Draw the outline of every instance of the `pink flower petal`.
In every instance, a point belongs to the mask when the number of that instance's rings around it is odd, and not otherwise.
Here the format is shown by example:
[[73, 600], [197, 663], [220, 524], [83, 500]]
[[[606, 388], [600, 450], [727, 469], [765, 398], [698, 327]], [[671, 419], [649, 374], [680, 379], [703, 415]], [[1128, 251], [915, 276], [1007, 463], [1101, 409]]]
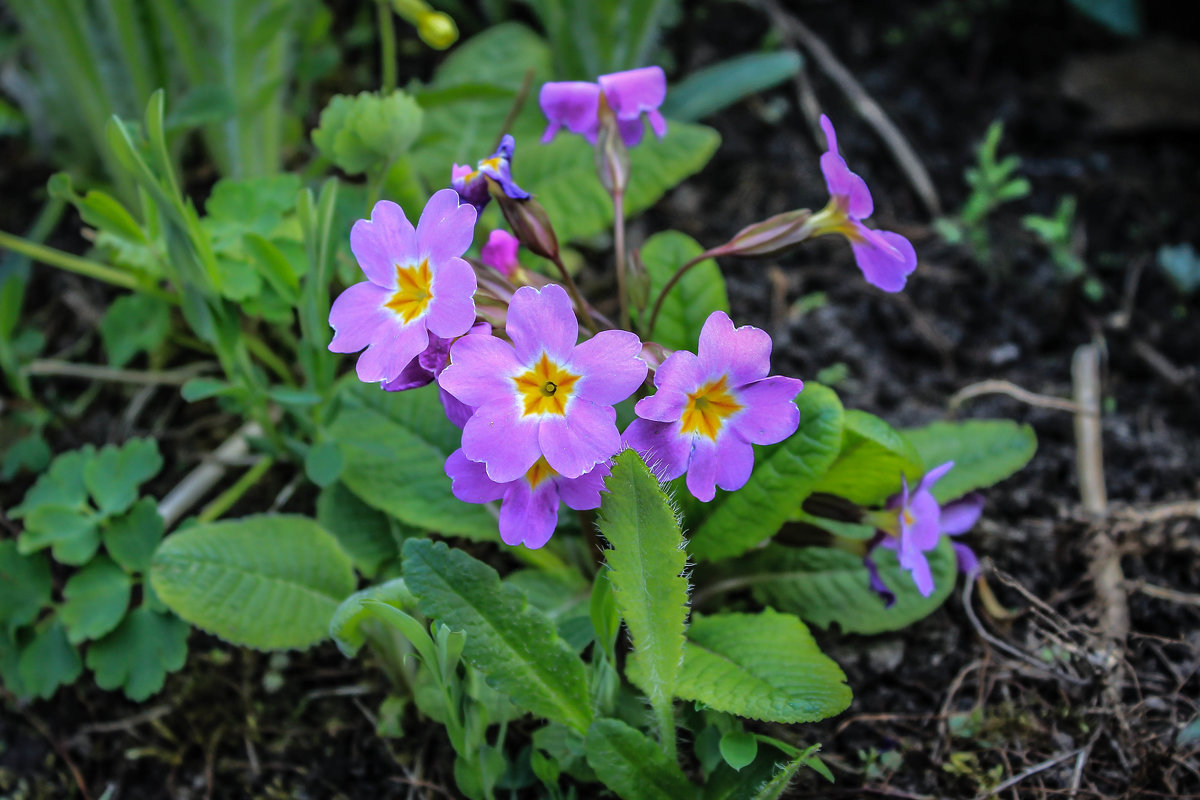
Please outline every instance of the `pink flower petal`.
[[551, 82], [543, 85], [539, 94], [539, 103], [549, 122], [547, 129], [542, 138], [542, 143], [551, 141], [559, 128], [566, 127], [570, 132], [584, 135], [591, 142], [595, 141], [598, 124], [597, 116], [601, 89], [598, 84], [585, 82]]
[[660, 66], [647, 67], [603, 75], [598, 78], [598, 83], [603, 90], [607, 101], [619, 119], [637, 119], [642, 112], [656, 111], [665, 100], [666, 90], [666, 77]]
[[485, 463], [488, 477], [499, 483], [508, 483], [524, 476], [542, 454], [538, 441], [538, 421], [534, 418], [521, 418], [515, 401], [502, 400], [479, 407], [463, 428], [462, 449], [468, 459]]
[[370, 220], [358, 220], [352, 228], [350, 237], [351, 249], [366, 276], [377, 285], [392, 289], [396, 287], [396, 265], [412, 265], [418, 262], [417, 238], [413, 226], [407, 219], [401, 207], [393, 202], [384, 200], [377, 203], [373, 209]]
[[424, 322], [430, 331], [438, 336], [449, 339], [466, 334], [475, 322], [476, 312], [473, 296], [478, 285], [474, 271], [466, 261], [457, 257], [451, 257], [439, 263], [430, 286], [431, 297]]
[[605, 478], [611, 474], [608, 466], [604, 464], [598, 464], [593, 469], [574, 479], [559, 477], [555, 478], [560, 498], [565, 505], [574, 510], [588, 510], [598, 508], [601, 503], [601, 494], [605, 489]]
[[687, 470], [692, 447], [692, 436], [679, 435], [678, 425], [638, 418], [629, 425], [623, 435], [623, 446], [634, 449], [657, 477], [663, 481], [675, 479]]
[[739, 388], [736, 399], [744, 405], [744, 410], [730, 419], [730, 425], [746, 442], [762, 445], [773, 444], [784, 440], [797, 430], [799, 414], [794, 398], [804, 388], [801, 380], [780, 376], [772, 376]]
[[711, 379], [723, 375], [728, 375], [732, 386], [739, 386], [767, 377], [770, 369], [771, 338], [765, 331], [751, 326], [735, 327], [726, 313], [722, 311], [714, 311], [707, 319], [700, 333], [698, 353], [705, 377]]
[[851, 243], [857, 264], [868, 282], [885, 291], [896, 292], [903, 289], [908, 275], [915, 270], [917, 262], [916, 253], [910, 242], [903, 236], [891, 232], [874, 230], [864, 238], [852, 238]]
[[538, 438], [541, 451], [550, 467], [566, 478], [576, 478], [593, 468], [596, 464], [607, 461], [619, 450], [621, 438], [615, 424], [616, 412], [612, 406], [602, 406], [577, 398], [572, 400], [565, 416], [544, 416], [540, 423]]
[[559, 498], [554, 482], [548, 479], [533, 490], [523, 478], [513, 482], [507, 487], [500, 510], [499, 525], [502, 540], [509, 545], [523, 544], [530, 549], [537, 549], [545, 545], [552, 536], [556, 527]]
[[370, 281], [365, 281], [350, 286], [336, 298], [331, 307], [329, 321], [335, 332], [334, 336], [328, 347], [330, 351], [338, 353], [354, 353], [368, 346], [381, 326], [392, 324], [394, 315], [383, 306], [392, 293]]
[[472, 334], [456, 341], [451, 349], [451, 361], [438, 378], [438, 385], [467, 405], [477, 407], [494, 402], [516, 403], [516, 389], [512, 379], [524, 370], [524, 366], [517, 361], [512, 346], [498, 337]]
[[611, 405], [621, 402], [631, 395], [645, 379], [648, 369], [646, 363], [638, 357], [643, 346], [637, 335], [625, 331], [609, 330], [599, 333], [575, 347], [566, 369], [582, 376], [574, 389], [577, 396], [595, 403]]
[[356, 365], [357, 376], [364, 382], [386, 383], [394, 380], [403, 373], [405, 367], [427, 347], [430, 336], [422, 320], [418, 319], [408, 324], [401, 323], [398, 317], [389, 322], [379, 326], [373, 335], [371, 344], [360, 356]]
[[579, 334], [578, 322], [566, 291], [558, 284], [549, 284], [540, 291], [530, 286], [522, 287], [515, 292], [507, 313], [506, 332], [514, 345], [518, 360], [526, 364], [531, 364], [544, 352], [561, 365], [570, 359]]
[[703, 502], [708, 502], [714, 499], [718, 469], [718, 455], [716, 443], [704, 437], [694, 437], [692, 450], [686, 478], [686, 485], [694, 497]]
[[748, 481], [752, 473], [754, 461], [753, 447], [735, 436], [724, 436], [719, 440], [717, 450], [717, 468], [716, 483], [722, 490], [735, 491], [743, 487]]
[[428, 258], [435, 272], [445, 260], [462, 256], [471, 245], [477, 214], [475, 207], [469, 204], [461, 204], [458, 192], [449, 188], [436, 191], [424, 208], [417, 226], [416, 232], [421, 258]]
[[464, 502], [471, 503], [485, 503], [499, 500], [504, 496], [506, 485], [497, 483], [488, 477], [484, 465], [467, 459], [461, 448], [452, 453], [445, 462], [444, 469], [452, 481], [451, 490], [455, 497]]

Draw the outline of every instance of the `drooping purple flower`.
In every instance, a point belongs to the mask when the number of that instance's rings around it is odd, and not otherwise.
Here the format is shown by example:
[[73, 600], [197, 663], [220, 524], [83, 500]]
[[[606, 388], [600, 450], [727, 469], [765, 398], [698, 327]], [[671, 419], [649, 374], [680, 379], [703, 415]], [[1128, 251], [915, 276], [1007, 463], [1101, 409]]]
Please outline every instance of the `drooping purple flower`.
[[[980, 517], [984, 500], [981, 495], [974, 493], [941, 506], [930, 490], [955, 465], [952, 460], [930, 470], [911, 492], [902, 474], [902, 492], [890, 498], [885, 507], [891, 513], [881, 512], [876, 519], [887, 519], [868, 549], [867, 566], [873, 571], [872, 587], [877, 589], [878, 573], [870, 553], [877, 544], [897, 551], [901, 567], [910, 571], [918, 589], [923, 596], [930, 597], [935, 587], [926, 553], [937, 547], [942, 535], [957, 536], [969, 530]], [[954, 549], [959, 569], [968, 574], [978, 569], [978, 559], [968, 546], [955, 542]]]
[[487, 475], [496, 483], [508, 483], [528, 473], [540, 457], [556, 472], [567, 478], [577, 478], [616, 453], [621, 445], [613, 405], [627, 398], [645, 378], [648, 366], [638, 356], [642, 346], [636, 334], [616, 330], [604, 331], [577, 345], [579, 326], [566, 291], [554, 283], [539, 290], [529, 286], [516, 290], [508, 309], [505, 327], [510, 343], [494, 336], [471, 336], [460, 339], [451, 347], [451, 362], [438, 379], [439, 385], [475, 411], [464, 427], [462, 449], [467, 460], [485, 463]]
[[448, 189], [436, 192], [425, 206], [415, 230], [398, 204], [388, 201], [377, 202], [369, 220], [357, 220], [351, 231], [351, 249], [368, 280], [350, 286], [333, 302], [328, 320], [336, 333], [328, 348], [336, 353], [352, 353], [367, 348], [358, 358], [356, 369], [361, 381], [387, 383], [398, 379], [412, 361], [430, 345], [430, 335], [451, 339], [465, 334], [476, 320], [473, 296], [478, 284], [471, 266], [460, 257], [471, 244], [477, 212], [471, 205], [460, 205], [458, 193]]
[[560, 502], [575, 510], [586, 510], [599, 508], [605, 479], [609, 474], [609, 467], [602, 463], [576, 478], [566, 478], [551, 468], [545, 458], [539, 458], [525, 474], [509, 482], [499, 483], [490, 478], [483, 463], [469, 460], [461, 448], [450, 455], [445, 464], [445, 471], [452, 480], [452, 491], [459, 500], [471, 503], [483, 503], [501, 500], [499, 527], [502, 540], [509, 545], [524, 545], [531, 549], [540, 548], [550, 539], [556, 527]]
[[465, 165], [452, 165], [451, 186], [461, 197], [464, 202], [470, 204], [481, 212], [490, 200], [489, 181], [495, 182], [507, 196], [516, 199], [526, 199], [531, 196], [513, 181], [511, 174], [511, 163], [515, 147], [515, 139], [506, 133], [502, 138], [498, 149], [489, 157], [479, 161], [475, 169]]
[[831, 198], [826, 207], [808, 220], [807, 226], [810, 236], [841, 234], [850, 242], [857, 263], [868, 282], [888, 292], [903, 290], [908, 275], [914, 271], [917, 261], [915, 250], [906, 238], [897, 233], [869, 228], [861, 222], [873, 213], [873, 201], [865, 180], [851, 171], [838, 151], [836, 135], [829, 118], [822, 114], [820, 123], [826, 137], [828, 149], [820, 158], [820, 164]]
[[602, 102], [615, 115], [622, 140], [627, 147], [636, 146], [642, 139], [644, 130], [641, 115], [646, 114], [657, 137], [662, 138], [667, 133], [667, 124], [659, 109], [666, 96], [666, 77], [661, 67], [653, 66], [603, 75], [594, 83], [576, 81], [545, 83], [540, 92], [538, 101], [549, 122], [541, 142], [549, 143], [561, 127], [583, 136], [591, 143], [595, 143], [599, 131]]
[[[441, 373], [449, 362], [450, 349], [455, 339], [430, 335], [428, 347], [409, 363], [396, 379], [384, 384], [382, 388], [386, 391], [403, 391], [422, 387], [434, 381]], [[458, 427], [462, 428], [474, 410], [463, 404], [439, 386], [439, 396], [448, 418]], [[465, 335], [491, 335], [491, 326], [487, 321], [478, 321]]]
[[506, 277], [511, 279], [521, 267], [517, 258], [520, 242], [516, 237], [502, 229], [496, 229], [491, 232], [486, 243], [481, 248], [481, 260], [483, 264], [496, 270]]
[[793, 399], [804, 388], [801, 380], [780, 376], [768, 377], [772, 344], [768, 333], [751, 326], [736, 327], [723, 311], [714, 311], [707, 319], [700, 334], [697, 354], [681, 350], [669, 355], [655, 373], [656, 394], [639, 401], [635, 407], [638, 416], [625, 431], [624, 442], [637, 451], [666, 481], [687, 473], [687, 488], [700, 501], [712, 501], [717, 486], [728, 491], [739, 489], [749, 480], [754, 460], [752, 444], [773, 444], [790, 436], [798, 427], [799, 413]]

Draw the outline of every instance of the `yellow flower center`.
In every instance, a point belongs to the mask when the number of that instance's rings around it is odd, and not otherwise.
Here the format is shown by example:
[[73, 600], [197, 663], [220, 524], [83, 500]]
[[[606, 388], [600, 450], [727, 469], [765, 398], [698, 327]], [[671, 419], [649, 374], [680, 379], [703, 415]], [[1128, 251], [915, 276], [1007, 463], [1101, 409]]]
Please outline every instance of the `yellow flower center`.
[[396, 264], [396, 273], [397, 289], [384, 306], [398, 314], [406, 324], [421, 316], [426, 311], [432, 296], [431, 288], [432, 274], [427, 260], [422, 260], [419, 265], [406, 267]]
[[727, 387], [727, 376], [723, 376], [717, 380], [708, 382], [692, 393], [688, 395], [688, 400], [681, 417], [681, 434], [698, 433], [714, 441], [717, 439], [725, 422], [742, 408]]
[[574, 384], [578, 381], [580, 376], [572, 374], [553, 362], [543, 353], [533, 368], [513, 378], [524, 404], [523, 416], [549, 414], [561, 416], [565, 414], [565, 407], [571, 395]]
[[862, 238], [858, 228], [852, 224], [846, 209], [838, 202], [837, 198], [831, 198], [826, 207], [810, 218], [806, 225], [811, 231], [810, 236], [814, 238], [820, 236], [832, 234], [840, 234], [852, 242]]
[[915, 518], [911, 511], [907, 507], [902, 511], [903, 519], [905, 525], [911, 528], [915, 523]]
[[554, 476], [556, 472], [548, 463], [544, 457], [540, 457], [528, 471], [524, 477], [532, 488], [536, 488], [542, 482]]

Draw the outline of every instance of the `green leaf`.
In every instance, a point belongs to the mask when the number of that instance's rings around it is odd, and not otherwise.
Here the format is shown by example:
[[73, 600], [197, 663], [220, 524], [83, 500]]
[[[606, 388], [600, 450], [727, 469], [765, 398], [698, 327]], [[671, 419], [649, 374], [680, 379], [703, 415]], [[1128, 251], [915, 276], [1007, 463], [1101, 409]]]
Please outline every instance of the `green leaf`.
[[924, 463], [929, 469], [953, 460], [956, 465], [930, 490], [940, 504], [961, 497], [971, 491], [993, 485], [1017, 472], [1031, 460], [1036, 451], [1036, 437], [1031, 427], [1008, 420], [969, 420], [961, 422], [937, 422], [921, 428], [905, 430], [904, 434], [916, 449]]
[[59, 610], [59, 615], [67, 630], [68, 640], [73, 644], [79, 644], [87, 640], [99, 639], [117, 627], [128, 608], [132, 585], [129, 576], [110, 559], [101, 556], [94, 559], [73, 575], [67, 582], [63, 590], [64, 603]]
[[322, 438], [339, 443], [344, 459], [340, 480], [365, 502], [412, 526], [447, 534], [494, 540], [498, 537], [496, 519], [482, 506], [466, 504], [453, 496], [443, 465], [461, 434], [445, 417], [434, 387], [398, 393], [375, 392], [389, 401], [396, 416], [390, 417], [363, 407], [346, 405]]
[[[665, 298], [655, 325], [653, 340], [672, 350], [684, 349], [696, 351], [700, 330], [712, 311], [720, 310], [728, 312], [729, 308], [723, 276], [715, 261], [707, 259], [690, 268]], [[643, 325], [648, 324], [650, 311], [663, 288], [681, 265], [704, 251], [700, 244], [685, 234], [674, 231], [666, 231], [653, 235], [641, 249], [641, 258], [649, 275], [651, 288]]]
[[654, 706], [670, 702], [682, 659], [687, 612], [688, 586], [685, 576], [686, 559], [679, 519], [659, 483], [636, 452], [627, 449], [615, 457], [598, 517], [597, 526], [610, 545], [604, 556], [615, 601], [632, 639], [633, 649], [629, 675], [647, 695]]
[[21, 649], [18, 664], [18, 674], [27, 694], [43, 699], [48, 699], [54, 695], [59, 686], [73, 683], [82, 671], [82, 663], [77, 650], [69, 641], [62, 620], [55, 618], [35, 633], [34, 638]]
[[55, 560], [61, 563], [78, 566], [90, 560], [98, 548], [100, 541], [98, 520], [90, 510], [83, 511], [61, 506], [37, 506], [25, 518], [25, 529], [18, 538], [18, 552], [27, 555], [51, 546]]
[[106, 445], [88, 463], [84, 472], [84, 481], [94, 502], [103, 514], [109, 515], [121, 513], [129, 509], [137, 499], [139, 485], [157, 474], [164, 464], [155, 439], [131, 439], [119, 448], [113, 445]]
[[587, 762], [606, 786], [624, 800], [682, 800], [698, 795], [697, 788], [691, 784], [676, 764], [671, 762], [654, 743], [639, 731], [616, 719], [597, 719], [588, 730], [585, 745]]
[[312, 134], [312, 142], [323, 155], [348, 174], [356, 174], [385, 167], [407, 152], [421, 131], [423, 111], [414, 99], [404, 91], [396, 90], [384, 97], [372, 92], [362, 92], [355, 96], [336, 95], [321, 113], [318, 127]]
[[749, 96], [773, 87], [795, 76], [801, 70], [803, 59], [796, 51], [779, 51], [768, 53], [751, 53], [730, 58], [690, 73], [687, 78], [671, 87], [661, 110], [668, 118], [688, 121], [696, 121], [736, 103]]
[[524, 709], [582, 732], [586, 730], [592, 718], [584, 666], [544, 614], [532, 607], [517, 588], [501, 584], [496, 571], [461, 551], [441, 543], [412, 539], [404, 545], [405, 577], [409, 588], [418, 599], [421, 612], [453, 630], [466, 632], [465, 659], [488, 677], [490, 684]]
[[[594, 235], [610, 228], [613, 218], [612, 200], [597, 176], [592, 146], [583, 138], [562, 132], [551, 143], [522, 154], [515, 176], [521, 186], [534, 194], [546, 210], [561, 243]], [[625, 199], [625, 215], [631, 216], [652, 206], [664, 193], [704, 167], [719, 146], [720, 138], [716, 131], [704, 126], [672, 121], [666, 138], [659, 140], [650, 134], [630, 154], [630, 180]]]
[[812, 624], [827, 627], [835, 621], [845, 633], [873, 634], [903, 628], [933, 612], [947, 599], [957, 580], [957, 563], [949, 539], [944, 536], [937, 549], [927, 554], [936, 587], [930, 598], [922, 597], [909, 572], [900, 567], [895, 552], [886, 548], [876, 548], [873, 555], [882, 580], [897, 599], [890, 609], [878, 594], [870, 589], [870, 577], [861, 556], [831, 548], [793, 548], [773, 545], [756, 554], [739, 568], [739, 575], [751, 582], [755, 598], [761, 602], [797, 614]]
[[262, 649], [304, 649], [327, 636], [329, 622], [338, 604], [354, 591], [355, 579], [352, 564], [333, 538], [309, 518], [287, 515], [260, 515], [232, 521], [197, 525], [169, 536], [156, 551], [151, 568], [151, 582], [156, 594], [169, 608], [185, 620], [232, 643]]
[[29, 556], [18, 553], [16, 541], [0, 541], [0, 633], [7, 634], [34, 620], [41, 609], [50, 603], [52, 586], [49, 564], [43, 555], [37, 554]]
[[798, 618], [768, 608], [759, 614], [730, 613], [707, 616], [695, 615], [689, 630], [683, 665], [676, 690], [678, 697], [702, 703], [711, 708], [744, 717], [782, 723], [813, 722], [836, 715], [847, 708], [852, 697], [841, 668], [821, 652], [805, 625]]
[[317, 520], [322, 527], [336, 537], [343, 549], [353, 560], [358, 569], [369, 577], [373, 576], [385, 562], [398, 558], [402, 532], [395, 530], [395, 525], [387, 515], [367, 505], [340, 482], [336, 482], [322, 490], [317, 499]]
[[117, 298], [106, 311], [99, 324], [102, 341], [110, 364], [119, 367], [126, 365], [140, 352], [150, 353], [156, 350], [166, 338], [170, 323], [170, 307], [165, 301], [147, 294], [129, 294]]
[[37, 480], [24, 497], [22, 503], [8, 512], [11, 518], [20, 519], [33, 509], [42, 506], [59, 506], [75, 508], [81, 510], [87, 506], [87, 489], [84, 483], [84, 469], [96, 450], [90, 445], [80, 449], [64, 453], [55, 458], [45, 473]]
[[904, 436], [878, 417], [859, 410], [846, 410], [845, 415], [841, 448], [837, 459], [818, 483], [814, 491], [836, 495], [861, 505], [878, 505], [900, 491], [902, 474], [912, 483], [920, 478], [925, 470], [917, 450]]
[[799, 427], [792, 436], [780, 444], [758, 449], [754, 471], [749, 481], [742, 489], [732, 493], [718, 492], [689, 543], [690, 552], [699, 560], [712, 560], [736, 556], [774, 534], [810, 493], [838, 454], [842, 437], [843, 409], [834, 391], [809, 381], [796, 400], [800, 413]]
[[1139, 0], [1069, 0], [1072, 6], [1081, 13], [1099, 23], [1114, 33], [1129, 37], [1140, 36], [1143, 27]]
[[754, 735], [741, 730], [731, 730], [723, 734], [718, 744], [719, 750], [723, 759], [729, 766], [738, 771], [749, 765], [755, 760], [758, 750], [758, 740]]
[[401, 624], [396, 624], [397, 617], [380, 606], [386, 606], [399, 611], [406, 607], [414, 608], [417, 603], [402, 577], [385, 583], [367, 588], [351, 595], [338, 606], [330, 622], [329, 633], [343, 654], [348, 658], [354, 657], [366, 641], [366, 636], [362, 629], [363, 624], [373, 620], [377, 620], [393, 625], [411, 641], [431, 668], [436, 667], [436, 658], [423, 645], [433, 646], [425, 627], [408, 616], [411, 624], [401, 618]]
[[181, 388], [181, 396], [187, 402], [191, 403], [217, 396], [226, 395], [238, 391], [236, 387], [222, 380], [207, 378], [191, 378]]
[[315, 444], [308, 451], [305, 456], [305, 473], [313, 483], [320, 487], [328, 487], [338, 479], [344, 464], [340, 448], [335, 442], [326, 441]]
[[158, 512], [156, 503], [151, 497], [139, 499], [128, 513], [110, 521], [102, 533], [103, 543], [108, 553], [128, 572], [145, 572], [149, 569], [153, 553], [164, 535], [164, 522]]
[[248, 232], [264, 237], [271, 236], [284, 221], [285, 217], [295, 209], [297, 195], [301, 187], [300, 178], [293, 174], [284, 174], [237, 179], [225, 178], [216, 183], [205, 204], [206, 218], [204, 223], [213, 234], [219, 245], [228, 240], [234, 240]]
[[157, 613], [142, 605], [129, 613], [119, 627], [108, 636], [90, 645], [86, 657], [87, 667], [93, 671], [97, 685], [106, 690], [122, 689], [127, 698], [136, 702], [144, 701], [162, 688], [167, 674], [182, 668], [186, 662], [189, 626], [174, 615]]
[[801, 768], [808, 766], [823, 774], [828, 773], [815, 754], [820, 750], [820, 745], [812, 745], [793, 759], [779, 770], [774, 776], [755, 793], [752, 800], [777, 800], [783, 796], [792, 781]]

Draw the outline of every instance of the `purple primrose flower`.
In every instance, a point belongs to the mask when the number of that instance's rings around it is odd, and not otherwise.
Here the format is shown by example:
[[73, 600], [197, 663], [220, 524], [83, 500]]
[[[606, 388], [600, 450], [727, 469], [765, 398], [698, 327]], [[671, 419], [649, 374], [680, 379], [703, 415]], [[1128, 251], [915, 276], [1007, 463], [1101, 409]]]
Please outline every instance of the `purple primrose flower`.
[[450, 339], [466, 334], [477, 319], [473, 297], [477, 287], [475, 273], [461, 256], [471, 244], [477, 214], [473, 206], [460, 205], [458, 193], [448, 189], [435, 193], [424, 208], [415, 230], [398, 204], [386, 200], [376, 203], [370, 220], [357, 220], [351, 231], [351, 249], [368, 280], [350, 286], [333, 302], [328, 320], [336, 333], [328, 348], [336, 353], [352, 353], [367, 348], [359, 357], [356, 368], [360, 381], [386, 383], [397, 380], [413, 360], [430, 345], [430, 335]]
[[511, 343], [493, 336], [465, 336], [451, 347], [451, 362], [438, 379], [439, 385], [465, 404], [477, 409], [464, 427], [462, 450], [467, 459], [485, 464], [488, 478], [503, 485], [523, 477], [542, 457], [557, 474], [573, 480], [614, 455], [621, 445], [613, 405], [627, 398], [644, 380], [648, 365], [638, 357], [642, 344], [633, 332], [606, 330], [577, 345], [578, 323], [565, 289], [552, 283], [540, 290], [527, 286], [515, 291], [504, 324]]
[[445, 471], [452, 481], [452, 491], [459, 500], [471, 503], [484, 503], [500, 500], [499, 530], [503, 541], [512, 546], [523, 544], [530, 549], [540, 548], [550, 539], [556, 527], [560, 501], [576, 511], [599, 508], [605, 479], [609, 474], [608, 466], [602, 463], [576, 478], [566, 478], [551, 468], [545, 458], [539, 458], [525, 474], [509, 482], [499, 483], [489, 477], [484, 464], [469, 460], [461, 448], [450, 455], [445, 464]]
[[463, 165], [453, 164], [451, 186], [461, 197], [463, 201], [482, 211], [490, 199], [489, 181], [496, 182], [507, 196], [516, 199], [528, 199], [530, 195], [518, 186], [511, 177], [511, 163], [515, 146], [515, 139], [506, 133], [502, 138], [498, 149], [489, 157], [478, 162], [476, 169]]
[[545, 83], [539, 92], [539, 103], [549, 122], [541, 142], [549, 143], [560, 128], [582, 135], [591, 143], [595, 143], [600, 127], [600, 116], [602, 103], [615, 114], [620, 135], [626, 147], [633, 147], [641, 141], [644, 130], [641, 115], [646, 114], [657, 137], [662, 138], [667, 133], [667, 122], [658, 110], [666, 96], [666, 77], [661, 67], [653, 66], [599, 76], [597, 83], [575, 81]]
[[915, 250], [906, 238], [896, 233], [868, 228], [861, 221], [873, 214], [873, 200], [864, 179], [851, 171], [839, 153], [834, 128], [827, 116], [822, 115], [820, 123], [827, 140], [828, 150], [820, 157], [820, 164], [831, 198], [826, 207], [807, 222], [813, 236], [840, 233], [850, 242], [857, 263], [867, 281], [885, 291], [894, 292], [902, 290], [908, 275], [914, 271], [917, 261]]
[[716, 486], [729, 491], [741, 488], [749, 480], [754, 460], [752, 444], [771, 444], [784, 440], [796, 430], [800, 415], [793, 398], [804, 388], [801, 380], [780, 376], [768, 377], [772, 341], [766, 332], [748, 325], [736, 329], [727, 314], [716, 310], [706, 320], [699, 338], [698, 354], [679, 350], [668, 356], [655, 373], [656, 394], [638, 401], [635, 410], [639, 417], [625, 430], [624, 443], [638, 451], [663, 479], [675, 479], [686, 472], [688, 490], [701, 501], [713, 500]]
[[512, 279], [520, 268], [517, 256], [520, 245], [519, 240], [513, 235], [502, 229], [496, 229], [491, 232], [486, 243], [481, 248], [481, 260], [483, 264], [492, 268], [499, 272], [507, 278]]
[[[422, 387], [434, 381], [449, 363], [450, 348], [456, 339], [447, 338], [431, 335], [428, 347], [409, 363], [395, 380], [385, 383], [382, 388], [387, 391], [403, 391]], [[475, 410], [463, 404], [439, 386], [439, 395], [447, 416], [460, 429]], [[465, 335], [491, 335], [491, 326], [487, 321], [478, 321]]]
[[[902, 492], [892, 497], [885, 506], [895, 517], [889, 520], [868, 551], [867, 565], [872, 575], [872, 587], [888, 598], [891, 594], [882, 583], [869, 552], [876, 543], [897, 551], [901, 567], [910, 571], [918, 589], [923, 596], [929, 597], [935, 588], [931, 570], [925, 554], [937, 547], [942, 535], [957, 536], [969, 530], [980, 517], [984, 500], [981, 495], [974, 493], [941, 506], [929, 490], [955, 465], [951, 460], [930, 470], [911, 492], [902, 474]], [[978, 559], [968, 546], [955, 542], [954, 549], [959, 569], [968, 574], [978, 569]]]

